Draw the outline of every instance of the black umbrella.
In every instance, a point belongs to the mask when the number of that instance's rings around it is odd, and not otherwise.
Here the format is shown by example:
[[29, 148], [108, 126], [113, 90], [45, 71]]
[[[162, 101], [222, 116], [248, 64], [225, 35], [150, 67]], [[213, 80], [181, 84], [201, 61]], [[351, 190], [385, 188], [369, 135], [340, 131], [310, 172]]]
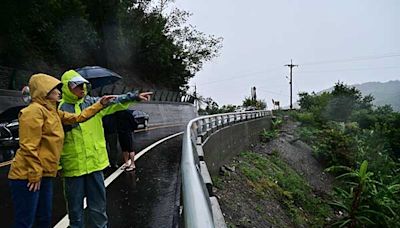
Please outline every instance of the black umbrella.
[[96, 66], [86, 66], [75, 70], [83, 77], [88, 80], [91, 84], [92, 89], [105, 86], [113, 83], [121, 79], [122, 79], [122, 77], [116, 73], [108, 69], [102, 67]]

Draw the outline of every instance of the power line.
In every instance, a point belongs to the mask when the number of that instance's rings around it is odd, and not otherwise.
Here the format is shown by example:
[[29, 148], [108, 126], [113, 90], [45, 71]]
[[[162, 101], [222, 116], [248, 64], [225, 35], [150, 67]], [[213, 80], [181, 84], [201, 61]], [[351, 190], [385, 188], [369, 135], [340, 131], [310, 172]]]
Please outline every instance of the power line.
[[323, 61], [309, 62], [302, 63], [302, 65], [313, 65], [326, 64], [335, 63], [348, 62], [363, 61], [375, 59], [389, 58], [400, 57], [400, 54], [396, 53], [395, 54], [391, 54], [375, 56], [353, 57], [355, 58], [344, 59], [328, 60]]
[[206, 82], [198, 85], [206, 85], [221, 82], [233, 80], [238, 79], [246, 78], [250, 77], [254, 77], [254, 75], [269, 72], [270, 72], [280, 69], [277, 67], [267, 70], [259, 71], [255, 72], [247, 73], [232, 77], [224, 79], [214, 81]]
[[[328, 64], [332, 63], [349, 62], [360, 61], [376, 59], [387, 58], [400, 57], [400, 53], [394, 53], [392, 54], [381, 55], [371, 56], [357, 57], [346, 59], [327, 60], [325, 61], [307, 62], [300, 64], [303, 65], [313, 65]], [[231, 77], [224, 79], [207, 82], [198, 85], [205, 85], [217, 83], [232, 80], [251, 77], [254, 77], [254, 75], [269, 72], [271, 72], [279, 69], [279, 67], [276, 67], [265, 70], [252, 72], [239, 75]], [[395, 68], [399, 68], [397, 67], [383, 67], [381, 68], [372, 68], [354, 69], [355, 70], [361, 70], [376, 69]], [[347, 69], [343, 70], [339, 69], [338, 71], [353, 70], [353, 69]], [[332, 71], [320, 71], [323, 72], [335, 72], [336, 70]], [[319, 71], [314, 71], [317, 72]]]
[[260, 86], [258, 90], [260, 91], [261, 90], [261, 91], [273, 94], [284, 96], [288, 95], [286, 94], [280, 93], [268, 90], [263, 89], [260, 89]]
[[316, 73], [333, 72], [337, 72], [354, 71], [372, 70], [377, 69], [395, 69], [400, 68], [400, 66], [385, 66], [383, 67], [379, 67], [361, 68], [351, 68], [343, 69], [329, 70], [325, 70], [317, 71], [319, 70], [313, 71], [300, 71], [297, 73]]

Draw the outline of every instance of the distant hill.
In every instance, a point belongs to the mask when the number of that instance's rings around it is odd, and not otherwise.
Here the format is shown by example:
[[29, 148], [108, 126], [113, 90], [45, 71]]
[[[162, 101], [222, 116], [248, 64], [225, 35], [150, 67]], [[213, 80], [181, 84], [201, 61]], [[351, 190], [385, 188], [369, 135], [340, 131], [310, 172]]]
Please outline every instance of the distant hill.
[[[370, 94], [376, 99], [372, 103], [377, 106], [382, 106], [388, 104], [392, 106], [395, 111], [400, 111], [400, 81], [396, 80], [397, 81], [379, 82], [369, 82], [360, 84], [350, 85], [360, 90], [363, 96]], [[333, 87], [329, 88], [329, 89], [321, 91], [322, 92], [328, 91], [332, 91]]]

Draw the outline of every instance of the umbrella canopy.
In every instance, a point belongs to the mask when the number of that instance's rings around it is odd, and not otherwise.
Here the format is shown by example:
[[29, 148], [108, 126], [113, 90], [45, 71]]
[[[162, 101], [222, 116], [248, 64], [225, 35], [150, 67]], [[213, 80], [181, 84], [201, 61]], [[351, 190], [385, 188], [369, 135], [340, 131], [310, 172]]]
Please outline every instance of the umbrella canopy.
[[108, 69], [102, 67], [96, 66], [87, 66], [80, 68], [76, 69], [76, 70], [79, 74], [90, 82], [93, 89], [105, 86], [113, 83], [121, 79], [122, 79], [122, 77], [116, 73]]

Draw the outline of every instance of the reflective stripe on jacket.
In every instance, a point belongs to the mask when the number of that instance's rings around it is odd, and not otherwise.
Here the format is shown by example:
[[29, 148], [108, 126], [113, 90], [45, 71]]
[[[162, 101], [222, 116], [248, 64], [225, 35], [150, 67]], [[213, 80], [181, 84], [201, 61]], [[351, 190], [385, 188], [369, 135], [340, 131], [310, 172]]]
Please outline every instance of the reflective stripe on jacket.
[[[61, 156], [60, 165], [62, 169], [62, 175], [66, 177], [80, 176], [104, 169], [109, 165], [108, 157], [106, 149], [102, 119], [105, 116], [121, 110], [125, 110], [138, 99], [137, 94], [129, 93], [120, 96], [114, 101], [91, 119], [83, 123], [72, 125], [72, 128], [65, 128], [65, 134], [64, 147]], [[72, 70], [71, 70], [64, 73], [61, 79], [63, 83], [62, 92], [63, 94], [63, 98], [59, 106], [61, 110], [69, 112], [79, 113], [100, 98], [86, 96], [80, 99], [71, 92], [68, 86], [68, 82], [78, 73]]]

